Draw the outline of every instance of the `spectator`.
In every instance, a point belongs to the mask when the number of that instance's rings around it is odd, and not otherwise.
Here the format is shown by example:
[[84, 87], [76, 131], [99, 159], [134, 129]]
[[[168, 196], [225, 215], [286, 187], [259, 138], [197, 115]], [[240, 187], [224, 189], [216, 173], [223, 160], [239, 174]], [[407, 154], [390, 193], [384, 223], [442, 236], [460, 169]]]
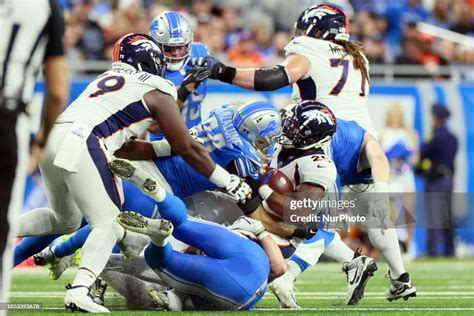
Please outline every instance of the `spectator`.
[[82, 54], [84, 59], [89, 60], [104, 60], [105, 39], [104, 34], [98, 23], [90, 18], [89, 15], [95, 3], [95, 0], [75, 0], [73, 7], [72, 15], [76, 17], [83, 25], [83, 30], [78, 42], [77, 45]]
[[367, 58], [371, 64], [383, 64], [385, 61], [386, 50], [386, 46], [383, 39], [380, 35], [369, 36], [364, 38], [362, 42], [364, 47]]
[[427, 231], [427, 256], [436, 256], [439, 254], [438, 247], [440, 245], [444, 246], [444, 256], [454, 256], [454, 246], [453, 223], [451, 207], [451, 195], [453, 188], [454, 162], [458, 146], [457, 138], [447, 129], [446, 122], [450, 115], [450, 113], [445, 106], [439, 105], [433, 105], [432, 110], [433, 134], [431, 140], [425, 142], [421, 148], [421, 152], [422, 166], [427, 165], [424, 175], [426, 180], [425, 185], [425, 220]]
[[454, 24], [451, 28], [452, 31], [466, 35], [474, 35], [474, 29], [473, 10], [467, 5], [465, 5], [458, 13], [458, 18], [457, 18], [455, 23]]
[[421, 63], [418, 57], [421, 52], [420, 46], [418, 41], [414, 39], [405, 39], [402, 44], [402, 53], [397, 57], [395, 62], [396, 64], [407, 65], [421, 65]]
[[260, 66], [264, 64], [264, 60], [262, 55], [258, 51], [256, 46], [255, 37], [253, 33], [249, 31], [245, 30], [240, 33], [240, 38], [238, 44], [231, 48], [228, 53], [228, 59], [234, 66], [239, 67], [256, 67]]
[[428, 22], [439, 27], [445, 28], [449, 29], [450, 26], [449, 15], [450, 12], [448, 6], [448, 1], [444, 0], [436, 0], [433, 6], [431, 13], [432, 17]]

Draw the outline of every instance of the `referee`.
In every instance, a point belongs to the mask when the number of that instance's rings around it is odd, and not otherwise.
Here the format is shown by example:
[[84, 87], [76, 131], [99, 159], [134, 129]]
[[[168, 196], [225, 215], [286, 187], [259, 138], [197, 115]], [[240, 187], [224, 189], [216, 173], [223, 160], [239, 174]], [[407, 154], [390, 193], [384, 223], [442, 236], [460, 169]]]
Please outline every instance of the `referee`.
[[64, 23], [62, 13], [55, 0], [0, 0], [0, 15], [2, 38], [0, 42], [0, 169], [0, 253], [2, 257], [0, 263], [0, 315], [7, 312], [3, 303], [7, 303], [10, 284], [10, 272], [12, 264], [11, 247], [10, 241], [15, 235], [15, 219], [22, 204], [28, 159], [30, 128], [25, 110], [33, 97], [36, 75], [43, 64], [44, 72], [46, 96], [44, 111], [40, 129], [31, 149], [32, 159], [39, 158], [53, 124], [66, 102], [68, 95], [68, 83], [63, 44]]

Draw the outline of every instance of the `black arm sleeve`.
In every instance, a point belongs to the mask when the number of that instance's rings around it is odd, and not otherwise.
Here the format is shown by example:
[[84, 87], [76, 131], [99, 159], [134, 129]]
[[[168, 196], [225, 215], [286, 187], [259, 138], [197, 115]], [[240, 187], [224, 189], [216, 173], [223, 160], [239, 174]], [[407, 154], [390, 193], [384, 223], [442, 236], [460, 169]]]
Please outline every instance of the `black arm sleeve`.
[[51, 14], [46, 27], [46, 32], [49, 38], [45, 53], [45, 57], [60, 56], [64, 55], [63, 37], [64, 33], [64, 21], [63, 14], [61, 10], [58, 6], [55, 0], [51, 0], [49, 1], [51, 8]]
[[254, 89], [257, 91], [272, 91], [281, 88], [290, 84], [289, 77], [283, 65], [279, 65], [269, 68], [260, 68], [256, 69], [255, 73], [254, 82]]

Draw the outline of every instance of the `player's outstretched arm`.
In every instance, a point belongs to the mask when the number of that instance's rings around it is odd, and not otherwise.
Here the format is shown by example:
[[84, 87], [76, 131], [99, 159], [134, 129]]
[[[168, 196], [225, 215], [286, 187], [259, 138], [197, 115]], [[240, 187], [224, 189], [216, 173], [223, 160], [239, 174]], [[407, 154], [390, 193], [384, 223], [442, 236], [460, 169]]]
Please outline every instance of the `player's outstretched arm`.
[[276, 65], [272, 67], [247, 69], [230, 67], [222, 63], [213, 57], [207, 57], [207, 67], [211, 72], [210, 78], [215, 79], [242, 87], [248, 89], [260, 91], [272, 91], [281, 88], [297, 81], [307, 74], [311, 68], [311, 64], [306, 57], [299, 55], [291, 55], [280, 65]]

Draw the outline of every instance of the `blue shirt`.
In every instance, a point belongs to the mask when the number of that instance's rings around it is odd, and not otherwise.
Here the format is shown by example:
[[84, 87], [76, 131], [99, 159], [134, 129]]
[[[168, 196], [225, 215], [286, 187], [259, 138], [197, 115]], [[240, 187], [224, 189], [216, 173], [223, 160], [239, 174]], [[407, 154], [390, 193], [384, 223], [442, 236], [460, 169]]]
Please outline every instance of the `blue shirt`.
[[[259, 174], [259, 170], [262, 164], [260, 156], [252, 144], [239, 133], [235, 128], [232, 121], [235, 112], [230, 106], [226, 105], [211, 112], [208, 118], [190, 130], [191, 134], [205, 147], [207, 148], [212, 159], [224, 169], [231, 163], [235, 163], [238, 174], [242, 177], [248, 177], [257, 178]], [[158, 158], [154, 160], [161, 172], [172, 188], [174, 195], [183, 198], [205, 190], [212, 190], [217, 188], [209, 179], [201, 175], [190, 166], [179, 156]]]
[[[207, 91], [207, 85], [206, 87], [207, 80], [204, 80], [193, 93], [189, 95], [181, 110], [181, 114], [188, 128], [190, 128], [201, 122], [201, 103], [205, 98]], [[187, 71], [193, 67], [186, 64], [183, 68], [177, 71], [173, 71], [167, 70], [165, 74], [165, 78], [171, 81], [178, 88], [181, 84]], [[193, 43], [192, 46], [190, 58], [206, 57], [209, 55], [207, 47], [200, 43]], [[150, 141], [163, 139], [163, 134], [159, 133], [160, 134], [150, 134]]]
[[373, 181], [371, 174], [361, 174], [358, 170], [359, 153], [361, 148], [366, 131], [354, 121], [346, 121], [341, 119], [337, 119], [337, 129], [334, 135], [330, 146], [331, 156], [340, 178], [341, 186], [353, 184], [366, 183], [372, 183]]

